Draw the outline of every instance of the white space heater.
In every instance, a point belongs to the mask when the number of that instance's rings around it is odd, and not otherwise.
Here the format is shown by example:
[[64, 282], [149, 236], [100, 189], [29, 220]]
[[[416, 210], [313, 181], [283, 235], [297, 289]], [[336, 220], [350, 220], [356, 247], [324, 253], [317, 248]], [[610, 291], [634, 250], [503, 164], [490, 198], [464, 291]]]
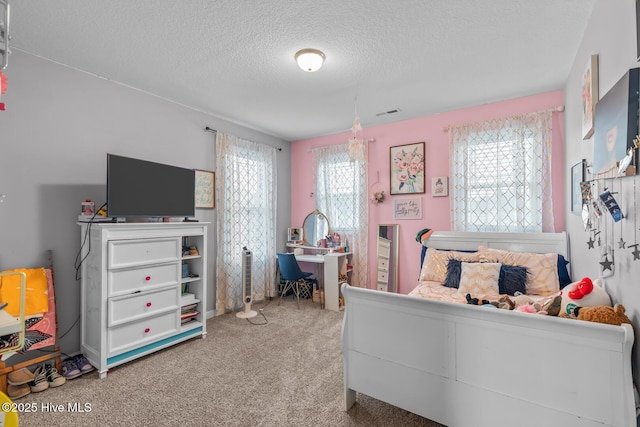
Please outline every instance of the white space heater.
[[235, 315], [240, 318], [252, 318], [256, 316], [258, 312], [251, 310], [252, 292], [252, 282], [251, 278], [252, 270], [252, 252], [245, 247], [242, 248], [242, 269], [241, 273], [242, 277], [242, 285], [243, 295], [244, 311], [240, 311]]

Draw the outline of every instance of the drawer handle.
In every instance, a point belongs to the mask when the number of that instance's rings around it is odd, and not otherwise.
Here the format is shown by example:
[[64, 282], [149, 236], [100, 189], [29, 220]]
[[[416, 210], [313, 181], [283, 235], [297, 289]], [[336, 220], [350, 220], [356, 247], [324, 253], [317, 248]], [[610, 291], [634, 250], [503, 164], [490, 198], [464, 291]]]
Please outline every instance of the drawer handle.
[[146, 305], [146, 307], [151, 307], [152, 303], [151, 302], [147, 302]]
[[151, 277], [150, 276], [146, 276], [145, 279], [146, 281], [150, 281], [151, 279]]
[[150, 328], [145, 328], [144, 333], [149, 333], [150, 332]]

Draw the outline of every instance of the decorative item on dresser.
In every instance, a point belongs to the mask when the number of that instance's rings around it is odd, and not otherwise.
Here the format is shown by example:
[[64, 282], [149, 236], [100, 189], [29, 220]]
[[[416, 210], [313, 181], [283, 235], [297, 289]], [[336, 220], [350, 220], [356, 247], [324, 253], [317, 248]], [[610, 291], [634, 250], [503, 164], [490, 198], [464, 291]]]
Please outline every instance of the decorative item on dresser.
[[[197, 336], [206, 337], [207, 222], [164, 223], [80, 223], [82, 242], [87, 236], [92, 245], [82, 245], [81, 256], [84, 261], [81, 266], [81, 348], [89, 362], [98, 369], [100, 378], [106, 378], [108, 369], [158, 350]], [[188, 265], [183, 276], [182, 264]]]

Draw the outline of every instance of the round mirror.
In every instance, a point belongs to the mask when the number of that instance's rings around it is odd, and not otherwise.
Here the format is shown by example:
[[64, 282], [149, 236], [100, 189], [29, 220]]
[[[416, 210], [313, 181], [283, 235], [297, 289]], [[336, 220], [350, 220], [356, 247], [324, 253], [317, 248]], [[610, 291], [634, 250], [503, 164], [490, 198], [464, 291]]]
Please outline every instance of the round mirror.
[[305, 218], [303, 225], [303, 240], [306, 245], [313, 246], [317, 246], [319, 240], [326, 237], [330, 231], [329, 222], [325, 215], [320, 212], [316, 209]]

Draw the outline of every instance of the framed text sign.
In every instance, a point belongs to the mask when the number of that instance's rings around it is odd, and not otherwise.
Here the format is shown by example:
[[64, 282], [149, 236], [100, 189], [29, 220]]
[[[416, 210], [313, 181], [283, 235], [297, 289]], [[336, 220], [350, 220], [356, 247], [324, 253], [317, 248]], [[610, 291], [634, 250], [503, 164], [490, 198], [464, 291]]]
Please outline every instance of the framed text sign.
[[215, 173], [210, 171], [200, 170], [195, 170], [195, 208], [215, 208]]
[[394, 210], [393, 213], [394, 219], [422, 219], [422, 197], [415, 197], [413, 198], [400, 198], [394, 199], [393, 206]]

